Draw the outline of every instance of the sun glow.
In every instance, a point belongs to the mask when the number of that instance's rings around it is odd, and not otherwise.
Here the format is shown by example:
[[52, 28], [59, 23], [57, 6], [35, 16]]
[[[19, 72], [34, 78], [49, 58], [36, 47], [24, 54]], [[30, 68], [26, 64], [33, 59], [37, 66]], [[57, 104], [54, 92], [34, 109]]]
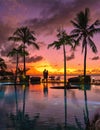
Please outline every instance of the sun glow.
[[44, 69], [47, 69], [50, 73], [54, 73], [57, 72], [58, 69], [52, 66], [49, 62], [45, 61], [46, 62], [41, 62], [40, 64], [36, 64], [36, 70], [40, 72], [43, 72]]

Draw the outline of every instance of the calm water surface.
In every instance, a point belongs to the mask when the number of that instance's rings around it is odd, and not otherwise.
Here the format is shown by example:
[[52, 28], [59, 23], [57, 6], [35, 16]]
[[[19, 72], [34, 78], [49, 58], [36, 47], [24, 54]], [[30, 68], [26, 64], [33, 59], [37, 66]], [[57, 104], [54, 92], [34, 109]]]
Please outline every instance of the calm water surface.
[[25, 115], [29, 118], [26, 120], [34, 120], [35, 124], [36, 127], [32, 128], [37, 130], [37, 127], [40, 126], [42, 130], [41, 126], [48, 130], [48, 126], [53, 129], [53, 127], [59, 126], [59, 130], [64, 126], [68, 125], [71, 126], [75, 126], [78, 130], [80, 124], [83, 129], [85, 129], [86, 125], [85, 126], [85, 121], [88, 120], [91, 122], [96, 114], [100, 114], [100, 85], [94, 85], [88, 86], [88, 88], [85, 94], [84, 90], [80, 89], [74, 89], [66, 90], [66, 93], [64, 89], [53, 89], [50, 87], [55, 86], [61, 86], [64, 84], [59, 84], [55, 83], [51, 84], [51, 83], [46, 84], [40, 83], [42, 84], [29, 84], [29, 86], [25, 87], [24, 85], [22, 86], [19, 85], [15, 87], [14, 85], [6, 85], [0, 84], [0, 130], [9, 130], [6, 128], [12, 128], [14, 127], [12, 121], [16, 120], [15, 118], [11, 119], [11, 114], [16, 117], [18, 113], [18, 111], [25, 116]]

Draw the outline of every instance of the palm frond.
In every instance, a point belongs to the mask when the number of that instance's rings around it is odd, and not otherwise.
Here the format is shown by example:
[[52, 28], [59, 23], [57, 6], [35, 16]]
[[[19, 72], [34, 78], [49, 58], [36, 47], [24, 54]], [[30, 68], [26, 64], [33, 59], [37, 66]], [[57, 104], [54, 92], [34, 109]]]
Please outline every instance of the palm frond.
[[57, 41], [52, 42], [54, 43], [49, 44], [47, 48], [49, 49], [51, 47], [58, 49], [60, 48], [59, 42]]
[[89, 38], [88, 37], [89, 44], [92, 49], [93, 52], [95, 53], [99, 52], [97, 50], [97, 48], [94, 42]]
[[77, 37], [81, 31], [80, 29], [73, 29], [71, 32], [71, 34], [75, 34]]
[[39, 50], [39, 46], [34, 42], [32, 41], [28, 41], [27, 44], [29, 45], [33, 45], [35, 48]]
[[21, 41], [21, 38], [17, 37], [9, 37], [8, 39], [9, 41], [13, 41], [18, 42], [16, 41]]
[[100, 24], [100, 20], [96, 20], [94, 23], [94, 25], [99, 26]]
[[71, 22], [76, 29], [81, 27], [76, 23], [76, 22], [71, 20]]
[[0, 57], [0, 66], [1, 70], [3, 70], [7, 69], [7, 66], [4, 59]]
[[84, 37], [82, 44], [82, 54], [87, 43], [86, 39]]
[[94, 29], [98, 26], [100, 26], [100, 20], [96, 20], [89, 28], [89, 30], [93, 30]]
[[89, 35], [93, 37], [94, 34], [100, 33], [100, 28], [93, 28], [89, 31]]
[[85, 13], [84, 14], [86, 26], [87, 26], [90, 19], [89, 20], [90, 16], [90, 12], [89, 8], [85, 8]]

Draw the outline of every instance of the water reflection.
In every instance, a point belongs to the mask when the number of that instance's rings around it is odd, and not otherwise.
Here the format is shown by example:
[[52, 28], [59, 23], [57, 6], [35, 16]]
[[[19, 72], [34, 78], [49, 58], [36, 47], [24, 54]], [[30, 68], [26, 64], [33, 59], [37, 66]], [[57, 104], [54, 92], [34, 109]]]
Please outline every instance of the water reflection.
[[43, 92], [45, 96], [48, 96], [48, 83], [46, 82], [47, 83], [43, 83]]
[[67, 93], [66, 89], [67, 91], [66, 86], [64, 86], [64, 102], [65, 106], [64, 104], [65, 108], [65, 114], [64, 112], [65, 116], [65, 129], [67, 129]]
[[[87, 89], [89, 89], [90, 91], [89, 87], [90, 89], [90, 85], [88, 83], [88, 88], [86, 84], [81, 84], [80, 88], [83, 90], [84, 94], [85, 110], [84, 108], [83, 110], [83, 114], [85, 127], [85, 130], [89, 130], [90, 127], [89, 114], [87, 100]], [[83, 129], [84, 130], [82, 127], [81, 123], [77, 117], [78, 116], [75, 116], [75, 120], [77, 125], [79, 129]]]
[[[0, 122], [0, 130], [4, 130], [1, 128], [5, 127], [1, 125], [3, 125], [7, 126], [7, 128], [15, 130], [24, 130], [28, 129], [39, 130], [99, 130], [99, 128], [97, 129], [94, 127], [99, 127], [98, 122], [100, 125], [100, 115], [98, 112], [95, 116], [94, 114], [97, 109], [98, 109], [99, 113], [100, 103], [100, 95], [93, 90], [97, 89], [100, 90], [99, 87], [97, 88], [92, 87], [88, 85], [87, 89], [82, 89], [85, 87], [81, 86], [81, 89], [51, 89], [52, 84], [46, 83], [44, 84], [36, 84], [32, 85], [14, 86], [12, 85], [0, 86], [0, 93], [4, 93], [0, 97], [0, 116], [1, 114]], [[7, 125], [5, 125], [6, 118], [6, 113], [9, 113], [8, 117], [9, 121], [7, 119]], [[63, 84], [53, 84], [53, 86], [55, 85], [55, 87], [60, 85], [61, 87], [62, 85]]]
[[80, 120], [76, 117], [78, 116], [75, 116], [75, 120], [78, 128], [81, 130], [100, 130], [100, 114], [98, 113], [95, 114], [93, 119], [92, 120], [91, 122], [89, 116], [88, 103], [87, 94], [87, 90], [90, 90], [91, 86], [90, 84], [86, 85], [87, 84], [81, 84], [81, 89], [83, 90], [84, 94], [84, 106], [85, 106], [83, 110], [83, 115], [85, 128], [83, 127], [82, 126]]
[[36, 124], [39, 117], [39, 113], [38, 112], [36, 116], [34, 116], [31, 120], [28, 114], [25, 114], [25, 109], [26, 103], [25, 98], [26, 100], [26, 91], [29, 86], [27, 85], [29, 84], [24, 84], [22, 85], [23, 91], [23, 106], [21, 111], [18, 107], [18, 97], [16, 83], [14, 86], [15, 91], [15, 95], [16, 107], [16, 114], [12, 113], [8, 114], [8, 116], [11, 122], [10, 121], [10, 126], [8, 123], [8, 127], [9, 127], [16, 130], [29, 130], [27, 129], [32, 130], [34, 130]]

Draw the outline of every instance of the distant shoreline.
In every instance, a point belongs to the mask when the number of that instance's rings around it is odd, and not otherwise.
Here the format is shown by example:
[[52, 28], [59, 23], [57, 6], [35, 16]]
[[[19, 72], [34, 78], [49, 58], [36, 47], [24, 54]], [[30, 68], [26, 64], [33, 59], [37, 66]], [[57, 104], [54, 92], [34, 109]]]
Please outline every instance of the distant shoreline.
[[[49, 76], [65, 76], [63, 74], [49, 74]], [[67, 74], [66, 76], [77, 76], [82, 75], [84, 74]], [[44, 75], [40, 74], [29, 74], [29, 76], [40, 76], [40, 77]], [[95, 76], [100, 76], [100, 74], [88, 74], [86, 75]]]

